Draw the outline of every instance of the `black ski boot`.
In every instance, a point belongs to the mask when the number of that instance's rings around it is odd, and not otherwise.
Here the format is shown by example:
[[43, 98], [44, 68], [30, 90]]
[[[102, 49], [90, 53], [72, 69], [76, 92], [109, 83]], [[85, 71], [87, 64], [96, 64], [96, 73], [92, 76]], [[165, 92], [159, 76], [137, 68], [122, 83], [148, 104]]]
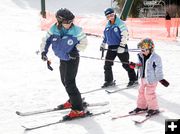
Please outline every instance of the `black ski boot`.
[[114, 81], [108, 82], [107, 81], [103, 84], [102, 88], [110, 87], [111, 86], [115, 86], [116, 85], [115, 80]]
[[160, 112], [158, 109], [156, 110], [149, 109], [147, 112], [146, 118], [147, 117], [154, 115], [161, 113]]
[[147, 111], [149, 109], [145, 108], [146, 109], [139, 108], [135, 108], [134, 110], [129, 112], [129, 114], [135, 114], [143, 111]]
[[128, 87], [134, 87], [138, 85], [138, 81], [129, 81], [129, 82], [127, 86]]

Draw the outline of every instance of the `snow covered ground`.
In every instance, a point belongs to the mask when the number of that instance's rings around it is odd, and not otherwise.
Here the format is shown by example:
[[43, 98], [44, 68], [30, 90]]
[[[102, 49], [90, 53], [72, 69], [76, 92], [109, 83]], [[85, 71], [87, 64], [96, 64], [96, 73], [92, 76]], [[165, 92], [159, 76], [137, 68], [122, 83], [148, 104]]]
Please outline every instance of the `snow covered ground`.
[[[27, 117], [18, 117], [15, 113], [15, 111], [28, 111], [54, 107], [67, 100], [67, 96], [65, 90], [60, 81], [58, 68], [59, 64], [58, 60], [51, 51], [48, 56], [51, 60], [54, 71], [50, 71], [46, 68], [46, 64], [40, 58], [40, 56], [35, 53], [39, 48], [42, 36], [44, 36], [44, 32], [40, 31], [39, 23], [40, 25], [39, 9], [40, 3], [36, 0], [7, 0], [5, 1], [0, 1], [0, 14], [1, 18], [0, 25], [0, 44], [1, 42], [0, 56], [0, 134], [21, 134], [25, 133], [32, 134], [89, 134], [127, 134], [131, 133], [146, 134], [164, 134], [165, 128], [165, 119], [176, 119], [180, 118], [180, 93], [179, 89], [180, 73], [180, 63], [178, 59], [180, 58], [180, 42], [175, 42], [159, 41], [155, 40], [156, 47], [156, 51], [162, 58], [164, 69], [165, 78], [170, 82], [170, 86], [167, 89], [160, 84], [158, 86], [157, 92], [160, 108], [166, 110], [160, 115], [153, 118], [142, 125], [138, 126], [134, 125], [132, 119], [142, 117], [134, 117], [119, 119], [112, 121], [111, 117], [125, 114], [136, 107], [137, 89], [131, 89], [122, 91], [109, 95], [104, 91], [100, 91], [89, 94], [83, 95], [86, 99], [87, 102], [98, 102], [107, 101], [111, 102], [108, 106], [100, 108], [93, 108], [92, 111], [99, 111], [105, 109], [111, 109], [110, 113], [100, 116], [65, 123], [27, 132], [21, 127], [21, 124], [33, 125], [34, 124], [40, 124], [46, 122], [57, 121], [68, 111], [44, 114]], [[83, 92], [98, 88], [103, 84], [104, 77], [103, 72], [103, 61], [81, 58], [77, 80], [77, 85], [81, 92]], [[99, 51], [99, 46], [102, 40], [101, 38], [93, 37], [88, 37], [89, 45], [85, 52], [81, 53], [82, 55], [100, 58], [101, 54]], [[88, 11], [96, 13], [104, 10], [110, 3], [94, 5], [92, 4], [89, 5], [90, 9], [83, 6], [83, 4], [87, 5], [85, 2], [80, 4], [73, 3], [68, 5], [69, 0], [67, 2], [63, 2], [66, 6], [75, 11], [75, 4], [80, 6], [77, 11], [81, 9], [86, 11], [82, 12], [87, 15]], [[127, 75], [119, 63], [115, 63], [113, 69], [115, 78], [117, 83], [127, 83], [128, 81]], [[128, 42], [130, 48], [135, 48], [139, 40], [130, 39], [129, 44]], [[49, 10], [53, 9], [58, 8], [57, 3], [54, 6], [55, 0], [51, 0], [49, 5]], [[131, 61], [136, 61], [136, 53], [130, 52]]]

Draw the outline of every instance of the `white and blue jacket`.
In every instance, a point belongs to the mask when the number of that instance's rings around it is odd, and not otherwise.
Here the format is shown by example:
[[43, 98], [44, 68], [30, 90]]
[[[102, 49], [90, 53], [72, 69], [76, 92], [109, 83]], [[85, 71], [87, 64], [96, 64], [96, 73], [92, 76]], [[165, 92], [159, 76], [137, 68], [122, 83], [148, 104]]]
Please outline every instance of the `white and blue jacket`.
[[[157, 82], [163, 79], [162, 63], [161, 58], [159, 55], [154, 52], [152, 52], [152, 53], [148, 59], [147, 60], [145, 64], [146, 64], [145, 67], [145, 77], [144, 77], [149, 84], [151, 84], [155, 82]], [[138, 56], [139, 63], [143, 65], [139, 68], [140, 76], [141, 78], [143, 74], [144, 55], [143, 57], [142, 53], [139, 53]]]
[[79, 56], [78, 52], [84, 50], [87, 45], [87, 39], [85, 33], [81, 30], [83, 29], [75, 25], [71, 25], [73, 26], [69, 29], [68, 30], [63, 27], [59, 30], [56, 24], [54, 24], [47, 33], [46, 37], [44, 38], [43, 39], [41, 46], [41, 52], [45, 52], [48, 53], [48, 48], [49, 50], [50, 45], [52, 45], [52, 49], [54, 52], [54, 54], [62, 60], [68, 61], [69, 59], [70, 61], [69, 53], [73, 52], [78, 54]]
[[115, 23], [113, 24], [109, 23], [111, 22], [109, 20], [105, 28], [104, 32], [104, 36], [103, 43], [105, 43], [109, 46], [113, 46], [117, 45], [119, 46], [121, 44], [125, 46], [127, 44], [128, 36], [128, 31], [126, 25], [120, 18], [116, 17], [115, 19]]

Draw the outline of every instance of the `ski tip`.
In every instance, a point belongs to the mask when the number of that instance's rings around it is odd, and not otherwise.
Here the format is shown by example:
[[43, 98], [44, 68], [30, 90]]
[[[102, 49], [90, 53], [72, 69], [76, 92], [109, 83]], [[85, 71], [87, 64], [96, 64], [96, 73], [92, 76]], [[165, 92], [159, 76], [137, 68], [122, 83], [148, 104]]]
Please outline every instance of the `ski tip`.
[[22, 125], [20, 126], [26, 129], [26, 127]]
[[25, 131], [31, 130], [30, 129], [22, 125], [20, 126], [23, 127]]
[[137, 121], [134, 121], [135, 126], [136, 125], [141, 124]]
[[18, 115], [22, 114], [18, 111], [16, 111], [16, 114]]
[[111, 92], [107, 90], [105, 90], [109, 95]]
[[112, 117], [111, 120], [113, 120], [118, 119], [116, 117]]

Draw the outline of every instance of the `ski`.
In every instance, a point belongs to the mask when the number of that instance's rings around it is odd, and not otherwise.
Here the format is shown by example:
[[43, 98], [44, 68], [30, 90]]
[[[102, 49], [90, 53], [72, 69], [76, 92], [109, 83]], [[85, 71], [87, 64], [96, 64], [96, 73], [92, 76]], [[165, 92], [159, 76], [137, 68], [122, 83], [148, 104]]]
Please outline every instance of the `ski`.
[[104, 88], [99, 88], [91, 90], [84, 92], [83, 92], [80, 94], [85, 94], [92, 93], [97, 91], [104, 90]]
[[153, 116], [149, 116], [144, 118], [144, 119], [139, 121], [137, 120], [133, 120], [135, 124], [136, 125], [144, 123], [146, 121], [152, 117], [155, 116], [154, 114]]
[[147, 112], [145, 111], [141, 111], [141, 112], [130, 114], [121, 115], [110, 118], [113, 120], [126, 117], [137, 115], [144, 114]]
[[132, 89], [138, 87], [138, 85], [133, 85], [135, 86], [128, 87], [124, 87], [112, 90], [113, 89], [110, 90], [106, 89], [105, 91], [109, 94], [114, 93], [125, 90], [130, 89]]
[[134, 125], [142, 124], [148, 120], [159, 115], [161, 113], [165, 111], [163, 110], [162, 109], [159, 113], [151, 116], [146, 116], [141, 120], [134, 120], [132, 121], [136, 124]]
[[110, 112], [110, 110], [104, 110], [106, 111], [96, 112], [98, 113], [93, 113], [89, 112], [89, 113], [82, 117], [76, 118], [74, 118], [70, 120], [64, 120], [62, 119], [56, 122], [49, 123], [37, 126], [31, 127], [27, 127], [23, 125], [22, 124], [23, 129], [24, 127], [26, 131], [37, 129], [49, 126], [61, 123], [69, 121], [77, 120], [82, 119], [88, 117], [92, 117], [100, 115], [105, 114]]
[[109, 90], [107, 89], [112, 90], [112, 88], [115, 88], [123, 84], [116, 84], [111, 86], [106, 87], [102, 87], [95, 89], [84, 92], [80, 93], [82, 94], [86, 94], [91, 93], [102, 90], [107, 90], [105, 89]]
[[[44, 113], [52, 112], [64, 110], [68, 110], [66, 109], [52, 108], [48, 109], [38, 110], [33, 111], [25, 112], [16, 111], [16, 114], [20, 116], [27, 116], [39, 114]], [[84, 107], [88, 107], [103, 106], [107, 105], [110, 103], [107, 101], [103, 101], [105, 102], [93, 103], [86, 103], [85, 101], [84, 105], [83, 103]]]

